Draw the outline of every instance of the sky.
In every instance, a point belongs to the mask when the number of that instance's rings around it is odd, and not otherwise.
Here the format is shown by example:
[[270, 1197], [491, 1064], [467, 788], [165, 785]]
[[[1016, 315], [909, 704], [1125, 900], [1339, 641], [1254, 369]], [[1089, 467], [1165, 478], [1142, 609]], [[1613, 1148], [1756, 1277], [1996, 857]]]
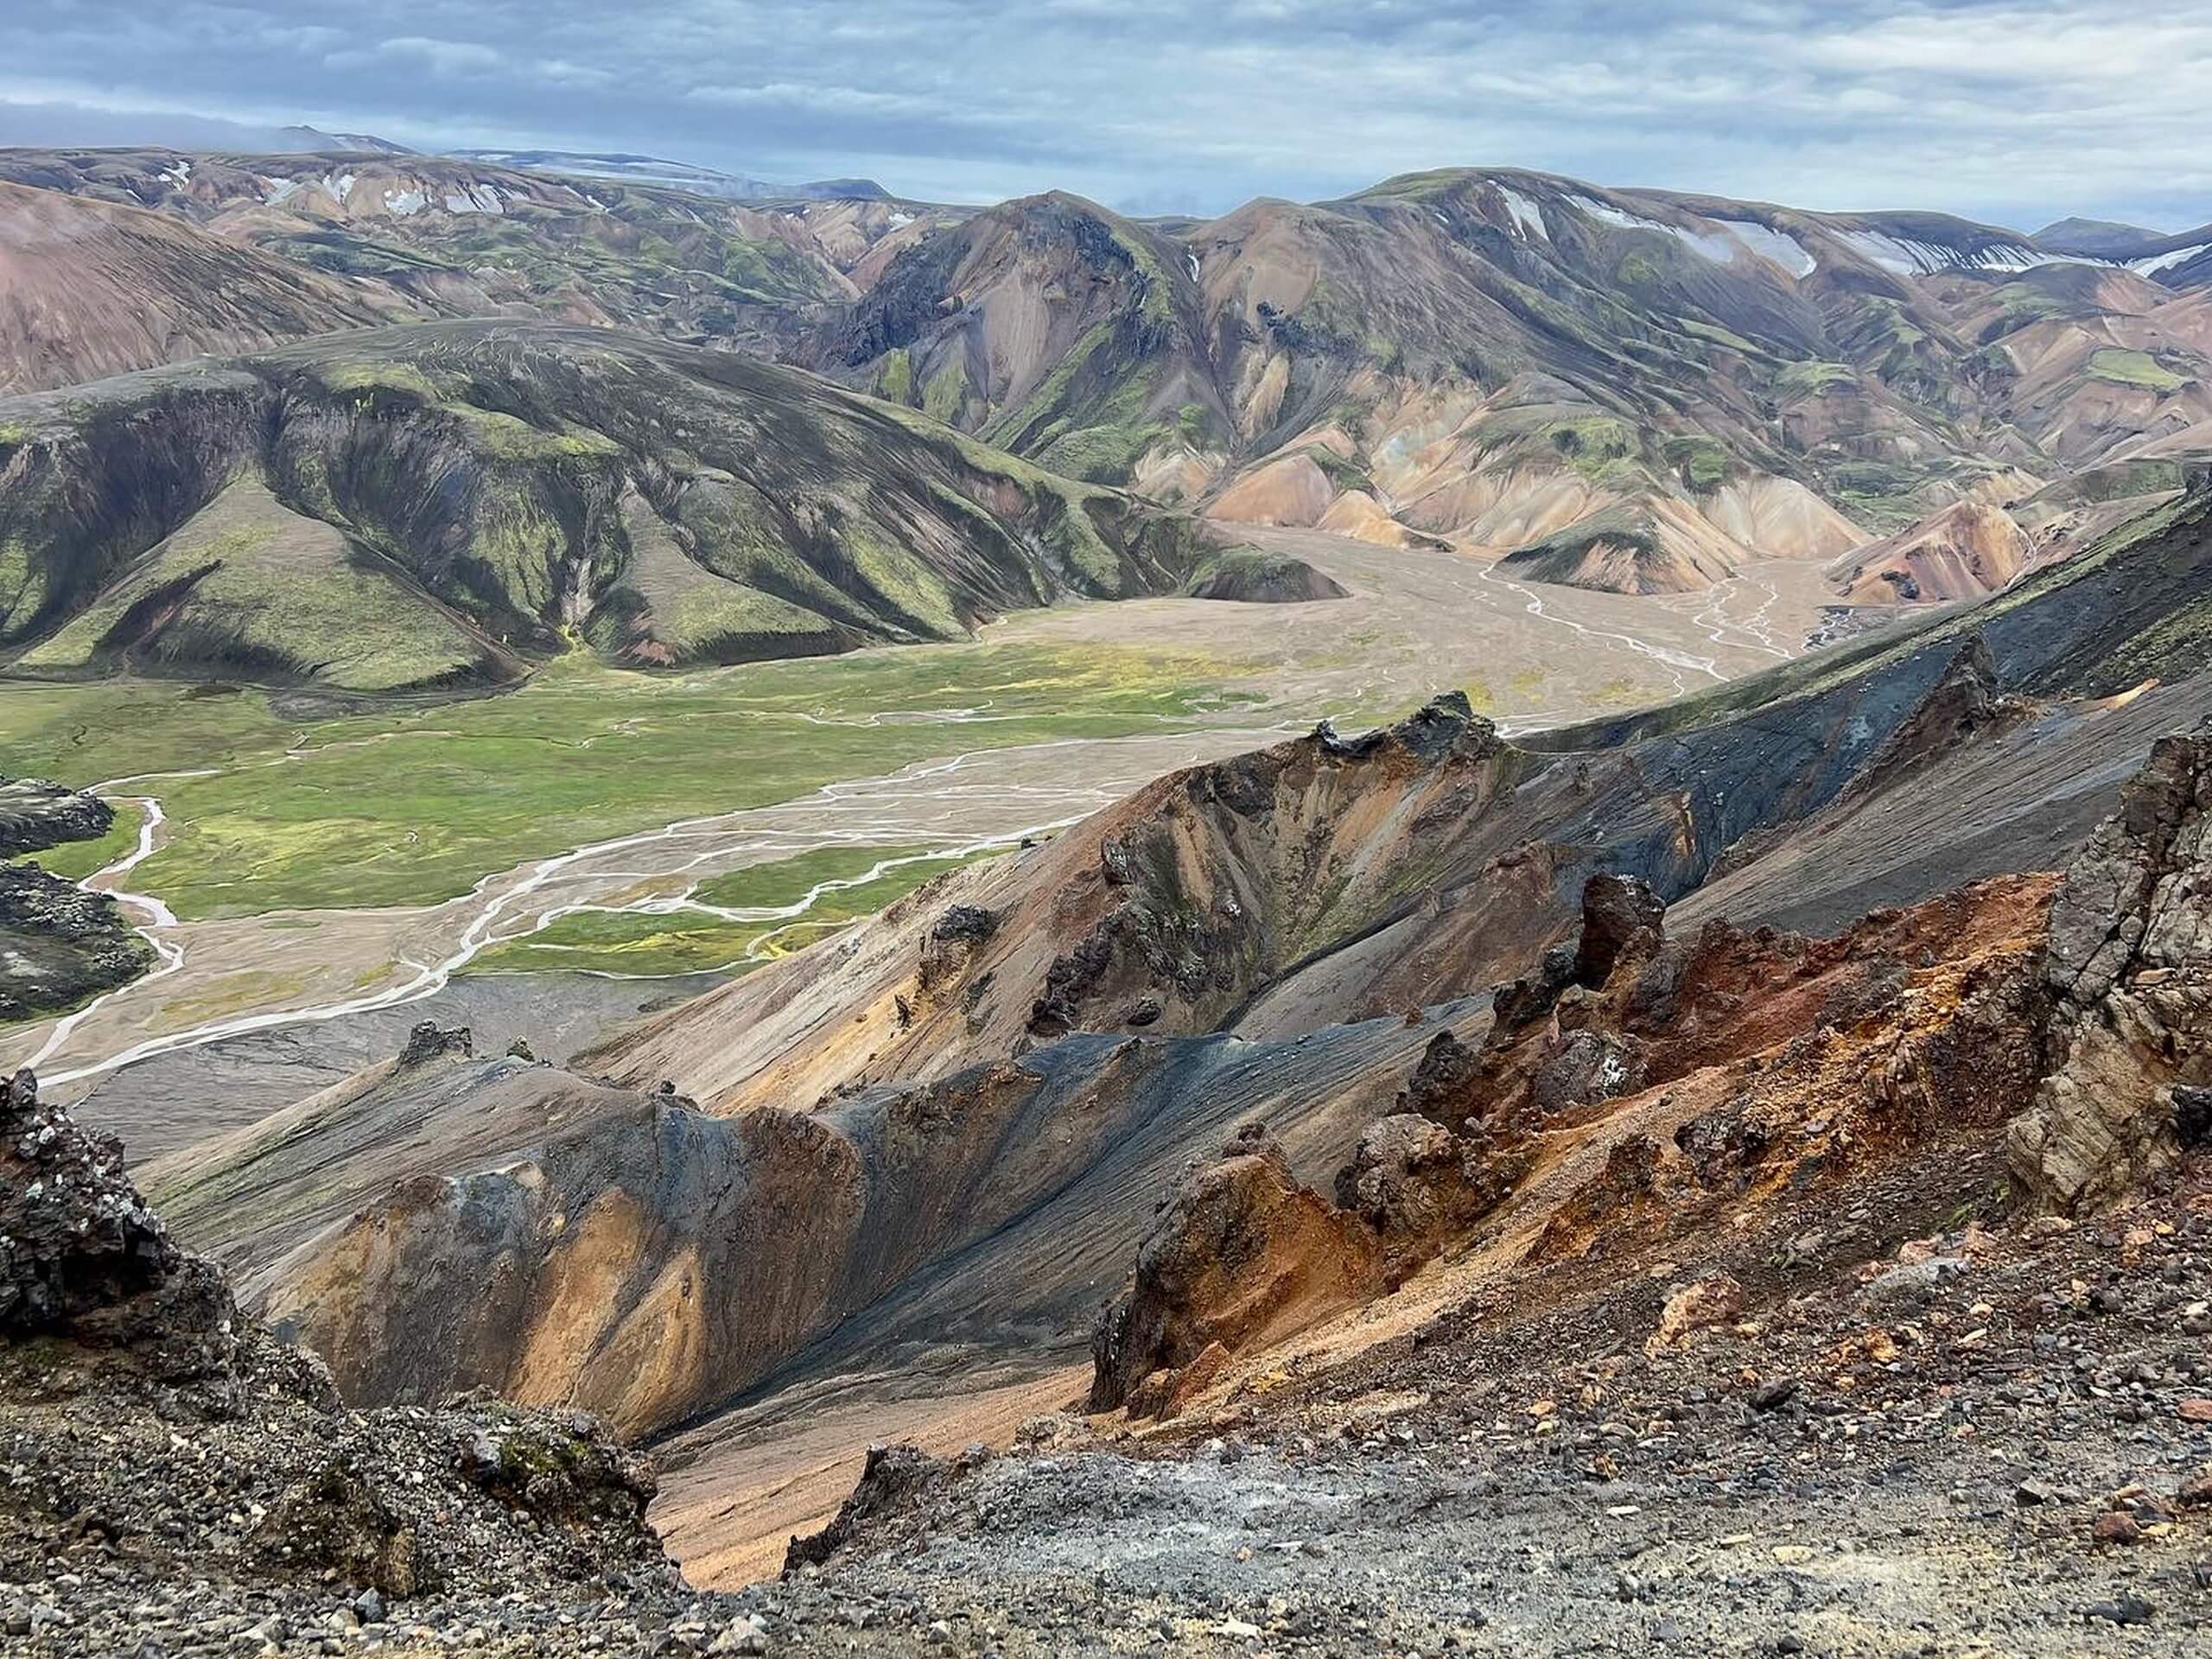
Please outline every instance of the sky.
[[1210, 6], [1131, 0], [0, 0], [0, 143], [167, 143], [186, 148], [265, 148], [286, 124], [378, 135], [418, 148], [521, 147], [645, 152], [778, 181], [863, 175], [917, 199], [976, 202], [1064, 188], [1130, 213], [1217, 213], [1257, 194], [1322, 200], [1408, 170], [1465, 164], [1531, 167], [1612, 185], [1686, 188], [1818, 209], [1935, 208], [2029, 229], [2064, 214], [2114, 218], [2172, 231], [2212, 220], [2212, 0], [1876, 0], [1454, 4], [1438, 0], [1218, 0]]

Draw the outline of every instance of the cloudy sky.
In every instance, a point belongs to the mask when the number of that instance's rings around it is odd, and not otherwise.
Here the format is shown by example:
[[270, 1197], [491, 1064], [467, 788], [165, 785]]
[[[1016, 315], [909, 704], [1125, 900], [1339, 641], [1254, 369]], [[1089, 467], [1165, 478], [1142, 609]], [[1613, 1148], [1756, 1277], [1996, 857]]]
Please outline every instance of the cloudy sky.
[[0, 7], [0, 143], [254, 144], [289, 122], [378, 134], [419, 147], [521, 146], [641, 150], [779, 181], [867, 174], [909, 195], [969, 201], [1065, 187], [1130, 211], [1217, 211], [1260, 193], [1319, 199], [1405, 170], [1465, 162], [1527, 166], [1615, 184], [1698, 188], [1818, 208], [1940, 207], [2017, 225], [2080, 213], [2180, 229], [2212, 219], [2212, 0], [1599, 0], [1489, 5], [1436, 0], [1218, 0], [1209, 5], [1109, 0], [6, 0]]

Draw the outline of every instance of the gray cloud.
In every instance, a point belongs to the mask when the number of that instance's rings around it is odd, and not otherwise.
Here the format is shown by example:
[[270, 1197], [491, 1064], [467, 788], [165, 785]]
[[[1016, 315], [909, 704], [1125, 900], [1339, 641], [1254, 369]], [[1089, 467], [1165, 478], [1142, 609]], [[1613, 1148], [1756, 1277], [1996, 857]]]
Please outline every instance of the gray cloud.
[[2201, 111], [2212, 103], [2212, 0], [1851, 0], [1467, 5], [1439, 0], [1229, 0], [1210, 6], [1135, 0], [855, 0], [834, 9], [785, 0], [30, 0], [0, 16], [0, 142], [238, 143], [296, 120], [416, 143], [635, 149], [783, 179], [867, 173], [913, 195], [975, 200], [1061, 186], [1114, 203], [1223, 209], [1253, 194], [1326, 197], [1405, 170], [1466, 162], [1523, 165], [1611, 182], [1694, 188], [1821, 207], [1933, 207], [2013, 223], [2083, 212], [2178, 227], [2212, 219], [2212, 147], [2202, 141]]

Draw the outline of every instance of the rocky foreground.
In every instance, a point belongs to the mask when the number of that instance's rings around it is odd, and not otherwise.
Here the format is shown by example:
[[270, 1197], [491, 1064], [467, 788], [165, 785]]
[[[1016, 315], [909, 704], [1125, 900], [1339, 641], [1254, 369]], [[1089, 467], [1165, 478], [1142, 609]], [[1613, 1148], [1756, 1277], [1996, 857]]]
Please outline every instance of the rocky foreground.
[[1718, 1278], [1674, 1300], [1656, 1277], [1496, 1337], [1478, 1313], [1451, 1314], [1313, 1383], [1286, 1376], [1169, 1432], [1128, 1440], [1074, 1417], [1035, 1423], [1015, 1455], [938, 1465], [898, 1449], [880, 1455], [842, 1527], [842, 1552], [747, 1597], [785, 1652], [1836, 1655], [2173, 1655], [2212, 1649], [2212, 1188], [2201, 1169], [2177, 1192], [2105, 1224], [2049, 1224], [2003, 1236], [1972, 1224], [1854, 1264], [1852, 1224], [1765, 1286]]
[[734, 1611], [690, 1592], [642, 1517], [655, 1485], [652, 1467], [583, 1412], [525, 1412], [480, 1398], [433, 1408], [345, 1409], [320, 1362], [240, 1316], [218, 1270], [178, 1247], [122, 1173], [120, 1144], [82, 1131], [22, 1073], [0, 1103], [0, 1652], [89, 1658], [462, 1650], [538, 1655], [676, 1650], [759, 1651], [755, 1632]]

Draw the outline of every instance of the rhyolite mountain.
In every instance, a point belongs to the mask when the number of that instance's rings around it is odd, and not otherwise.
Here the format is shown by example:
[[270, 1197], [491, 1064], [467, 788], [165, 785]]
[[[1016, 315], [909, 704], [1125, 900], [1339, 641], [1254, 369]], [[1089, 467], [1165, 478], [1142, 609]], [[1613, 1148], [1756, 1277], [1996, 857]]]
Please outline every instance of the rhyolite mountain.
[[[505, 315], [626, 327], [691, 343], [748, 344], [758, 354], [798, 316], [854, 298], [860, 288], [848, 274], [881, 243], [916, 235], [945, 213], [882, 199], [790, 201], [776, 211], [645, 181], [560, 175], [484, 161], [397, 152], [244, 156], [144, 150], [0, 149], [0, 181], [50, 193], [36, 223], [12, 194], [0, 219], [0, 284], [20, 252], [77, 239], [74, 264], [92, 284], [115, 283], [177, 320], [171, 339], [105, 307], [79, 315], [68, 294], [10, 302], [0, 285], [0, 392], [46, 388], [97, 375], [380, 321]], [[322, 298], [288, 323], [273, 317], [257, 336], [220, 336], [211, 324], [242, 304], [269, 311], [299, 289]], [[171, 279], [87, 240], [98, 231], [111, 239], [158, 240], [200, 265]], [[37, 346], [55, 334], [85, 341], [75, 360]], [[106, 210], [68, 215], [53, 197]], [[270, 278], [270, 266], [289, 273], [289, 289]], [[130, 208], [158, 217], [158, 226], [131, 217]]]
[[2180, 245], [2128, 263], [2044, 251], [2019, 235], [1934, 214], [1831, 215], [1672, 193], [1616, 191], [1522, 172], [1450, 170], [1407, 176], [1332, 203], [1255, 202], [1210, 223], [1145, 226], [1060, 194], [1007, 203], [914, 241], [810, 342], [820, 365], [1083, 475], [1121, 479], [1234, 520], [1313, 525], [1382, 540], [1445, 534], [1538, 578], [1637, 592], [1707, 586], [1756, 556], [1827, 559], [1969, 499], [2005, 505], [2078, 472], [2123, 458], [2202, 456], [2212, 444], [2207, 300]]
[[[2005, 510], [2049, 558], [2173, 493], [2184, 467], [2212, 453], [2212, 238], [2054, 226], [2037, 238], [1935, 213], [1830, 214], [1681, 193], [1616, 190], [1522, 170], [1459, 168], [1408, 175], [1330, 203], [1256, 200], [1215, 220], [1134, 220], [1059, 192], [975, 211], [852, 197], [749, 204], [648, 184], [418, 156], [192, 156], [165, 151], [0, 151], [0, 179], [149, 210], [347, 284], [327, 327], [404, 307], [418, 316], [517, 313], [620, 326], [787, 360], [937, 416], [1053, 470], [1133, 488], [1231, 522], [1308, 525], [1385, 543], [1446, 537], [1530, 578], [1632, 592], [1690, 591], [1768, 557], [1833, 562], [1880, 538], [1917, 534], [1963, 500]], [[195, 344], [183, 328], [171, 345], [127, 329], [88, 362], [156, 362]], [[1988, 585], [1962, 565], [1963, 591], [1923, 586], [1923, 599], [1972, 598]], [[2094, 472], [2105, 480], [2084, 504], [2074, 481]]]
[[222, 675], [363, 692], [499, 683], [579, 639], [614, 662], [644, 666], [824, 653], [868, 643], [958, 637], [988, 616], [1072, 595], [1106, 598], [1175, 589], [1201, 556], [1192, 524], [1113, 490], [1058, 478], [918, 416], [786, 367], [623, 334], [532, 322], [457, 322], [334, 335], [213, 365], [162, 369], [0, 403], [0, 649], [13, 673], [64, 677], [110, 671]]

